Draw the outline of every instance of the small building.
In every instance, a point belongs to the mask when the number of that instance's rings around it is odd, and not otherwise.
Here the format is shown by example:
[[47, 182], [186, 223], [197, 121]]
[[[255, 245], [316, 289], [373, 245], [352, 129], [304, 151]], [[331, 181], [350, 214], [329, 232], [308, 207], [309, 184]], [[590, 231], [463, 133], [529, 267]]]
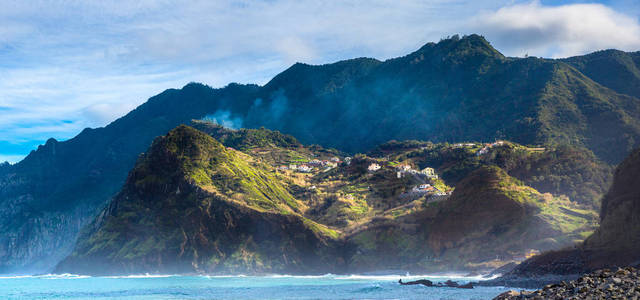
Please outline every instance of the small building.
[[284, 171], [289, 169], [286, 165], [282, 165], [277, 168], [277, 169], [281, 171]]
[[411, 166], [405, 164], [401, 165], [395, 166], [397, 167], [395, 168], [401, 171], [406, 171], [404, 172], [411, 170], [412, 168]]
[[435, 170], [433, 168], [427, 167], [423, 169], [422, 168], [421, 173], [428, 176], [432, 176], [435, 175]]
[[489, 149], [489, 147], [485, 146], [476, 153], [477, 156], [480, 156], [485, 154], [488, 153]]
[[344, 162], [348, 165], [350, 165], [352, 158], [350, 157], [345, 157]]
[[381, 169], [381, 166], [380, 165], [376, 163], [373, 163], [368, 166], [368, 171], [373, 172], [377, 171], [377, 170]]
[[429, 167], [427, 167], [423, 169], [419, 172], [425, 175], [430, 179], [438, 179], [438, 175], [436, 174], [434, 169]]
[[299, 167], [295, 164], [289, 164], [288, 168], [291, 170], [295, 170]]
[[311, 172], [313, 168], [307, 165], [301, 165], [298, 167], [298, 171], [303, 172]]
[[321, 161], [317, 159], [314, 159], [310, 161], [309, 163], [310, 165], [314, 165], [318, 166], [323, 164], [322, 163]]
[[333, 162], [337, 163], [341, 161], [340, 160], [338, 157], [334, 157], [330, 158], [330, 161]]
[[429, 184], [422, 184], [418, 186], [415, 186], [412, 190], [413, 192], [422, 194], [427, 193], [435, 192], [436, 190], [434, 187]]

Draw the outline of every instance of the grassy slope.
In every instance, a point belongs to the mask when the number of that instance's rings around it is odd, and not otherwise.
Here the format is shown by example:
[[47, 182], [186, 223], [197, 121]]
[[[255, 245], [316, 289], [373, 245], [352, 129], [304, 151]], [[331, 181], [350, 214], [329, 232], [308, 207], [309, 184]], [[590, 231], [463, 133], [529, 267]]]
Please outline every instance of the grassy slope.
[[[60, 269], [79, 267], [79, 263], [97, 257], [105, 257], [119, 267], [128, 270], [165, 270], [210, 272], [252, 270], [262, 271], [291, 269], [300, 272], [325, 259], [335, 260], [327, 268], [363, 271], [384, 268], [426, 269], [483, 267], [499, 263], [492, 260], [498, 254], [501, 261], [507, 261], [531, 248], [543, 250], [570, 244], [583, 238], [598, 220], [592, 210], [569, 201], [566, 197], [543, 194], [507, 174], [498, 164], [514, 168], [515, 162], [537, 162], [537, 154], [528, 154], [514, 160], [511, 153], [523, 147], [515, 144], [493, 149], [484, 157], [476, 157], [477, 147], [454, 150], [449, 145], [418, 142], [380, 147], [386, 149], [381, 158], [356, 155], [348, 166], [344, 164], [332, 170], [307, 173], [274, 170], [279, 165], [333, 157], [337, 153], [317, 147], [304, 147], [295, 143], [279, 146], [282, 136], [264, 129], [233, 131], [202, 123], [213, 134], [246, 150], [241, 152], [225, 146], [206, 134], [186, 126], [180, 126], [155, 142], [147, 154], [139, 160], [123, 190], [110, 207], [82, 237], [72, 257], [62, 264]], [[434, 166], [442, 176], [454, 171], [461, 179], [451, 181], [448, 176], [431, 182], [445, 191], [456, 188], [448, 201], [427, 204], [425, 197], [407, 197], [404, 193], [421, 182], [411, 176], [397, 177], [395, 165], [408, 164], [417, 167]], [[274, 254], [285, 246], [292, 248], [290, 257], [283, 261]], [[366, 171], [370, 163], [379, 163], [383, 168], [375, 172]], [[259, 148], [240, 141], [254, 141], [260, 136]], [[314, 253], [314, 258], [305, 258], [305, 252]], [[168, 265], [177, 255], [179, 263]], [[263, 237], [260, 228], [271, 233]], [[463, 156], [448, 156], [459, 151]], [[309, 247], [320, 249], [301, 251]]]
[[[327, 264], [324, 268], [316, 262], [324, 256], [318, 253], [339, 234], [325, 226], [305, 218], [296, 213], [303, 207], [267, 169], [247, 155], [224, 146], [209, 136], [189, 127], [181, 126], [155, 141], [148, 154], [141, 158], [123, 190], [97, 222], [94, 231], [85, 232], [74, 252], [59, 268], [64, 269], [82, 268], [82, 262], [93, 259], [105, 264], [113, 263], [113, 269], [131, 272], [135, 270], [191, 272], [196, 271], [265, 271], [329, 269], [335, 265]], [[278, 252], [290, 246], [290, 257], [283, 256]]]
[[377, 219], [351, 234], [348, 239], [353, 246], [352, 267], [367, 270], [374, 270], [381, 267], [417, 270], [444, 270], [476, 268], [485, 268], [498, 265], [510, 260], [529, 249], [546, 250], [572, 244], [583, 239], [597, 225], [597, 215], [592, 211], [585, 211], [568, 200], [541, 193], [515, 179], [496, 166], [480, 168], [462, 180], [449, 200], [431, 204], [395, 218]]

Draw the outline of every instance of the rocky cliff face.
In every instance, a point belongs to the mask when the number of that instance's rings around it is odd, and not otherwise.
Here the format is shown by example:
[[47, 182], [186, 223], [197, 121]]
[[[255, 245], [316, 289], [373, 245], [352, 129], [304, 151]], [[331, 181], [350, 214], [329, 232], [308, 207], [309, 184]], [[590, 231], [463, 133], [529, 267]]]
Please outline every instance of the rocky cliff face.
[[181, 126], [155, 141], [147, 154], [141, 158], [131, 172], [123, 189], [108, 207], [80, 238], [74, 252], [57, 266], [56, 272], [104, 274], [141, 273], [147, 272], [158, 273], [232, 273], [335, 272], [341, 268], [340, 256], [333, 252], [335, 242], [329, 229], [298, 214], [300, 204], [257, 162], [252, 162], [250, 157], [220, 144], [208, 135], [186, 126]]
[[618, 167], [615, 173], [613, 183], [608, 192], [602, 200], [601, 217], [601, 224], [594, 234], [585, 241], [584, 247], [592, 251], [596, 251], [599, 249], [607, 249], [620, 251], [621, 258], [628, 262], [632, 262], [636, 260], [640, 263], [640, 149], [636, 149]]
[[601, 219], [600, 227], [582, 243], [572, 248], [546, 253], [532, 258], [524, 262], [511, 272], [505, 275], [501, 281], [525, 282], [527, 278], [542, 278], [542, 282], [551, 280], [545, 280], [545, 276], [562, 275], [573, 275], [580, 274], [603, 268], [621, 267], [640, 264], [640, 149], [635, 149], [618, 167], [615, 173], [612, 186], [602, 200]]

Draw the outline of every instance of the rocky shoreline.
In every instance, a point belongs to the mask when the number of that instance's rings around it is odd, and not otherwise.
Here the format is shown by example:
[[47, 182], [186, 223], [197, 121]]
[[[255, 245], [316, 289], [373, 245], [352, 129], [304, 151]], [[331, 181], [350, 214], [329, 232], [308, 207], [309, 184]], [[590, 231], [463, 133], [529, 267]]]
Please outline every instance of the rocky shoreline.
[[537, 289], [546, 285], [564, 281], [570, 281], [578, 279], [583, 274], [570, 274], [566, 275], [546, 274], [548, 275], [528, 276], [510, 276], [508, 275], [489, 280], [477, 282], [473, 283], [477, 286], [504, 286], [516, 288], [529, 289]]
[[549, 284], [538, 290], [534, 291], [508, 291], [493, 299], [495, 300], [518, 299], [636, 299], [640, 299], [640, 270], [632, 267], [629, 267], [613, 271], [606, 269], [599, 270], [582, 276], [573, 281], [562, 281], [559, 283]]

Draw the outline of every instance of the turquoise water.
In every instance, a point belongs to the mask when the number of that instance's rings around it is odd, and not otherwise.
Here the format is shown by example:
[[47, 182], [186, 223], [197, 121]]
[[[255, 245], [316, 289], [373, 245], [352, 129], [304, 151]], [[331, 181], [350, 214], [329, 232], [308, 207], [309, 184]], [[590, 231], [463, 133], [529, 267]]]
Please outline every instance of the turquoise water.
[[474, 281], [478, 278], [468, 278], [436, 276], [361, 276], [355, 275], [345, 276], [335, 275], [313, 276], [158, 276], [149, 275], [110, 277], [96, 277], [69, 275], [44, 275], [40, 276], [0, 276], [0, 299], [490, 299], [508, 289], [501, 287], [478, 287], [471, 290], [417, 286], [399, 286], [397, 279], [410, 280], [425, 278], [438, 282], [450, 279], [460, 282]]

